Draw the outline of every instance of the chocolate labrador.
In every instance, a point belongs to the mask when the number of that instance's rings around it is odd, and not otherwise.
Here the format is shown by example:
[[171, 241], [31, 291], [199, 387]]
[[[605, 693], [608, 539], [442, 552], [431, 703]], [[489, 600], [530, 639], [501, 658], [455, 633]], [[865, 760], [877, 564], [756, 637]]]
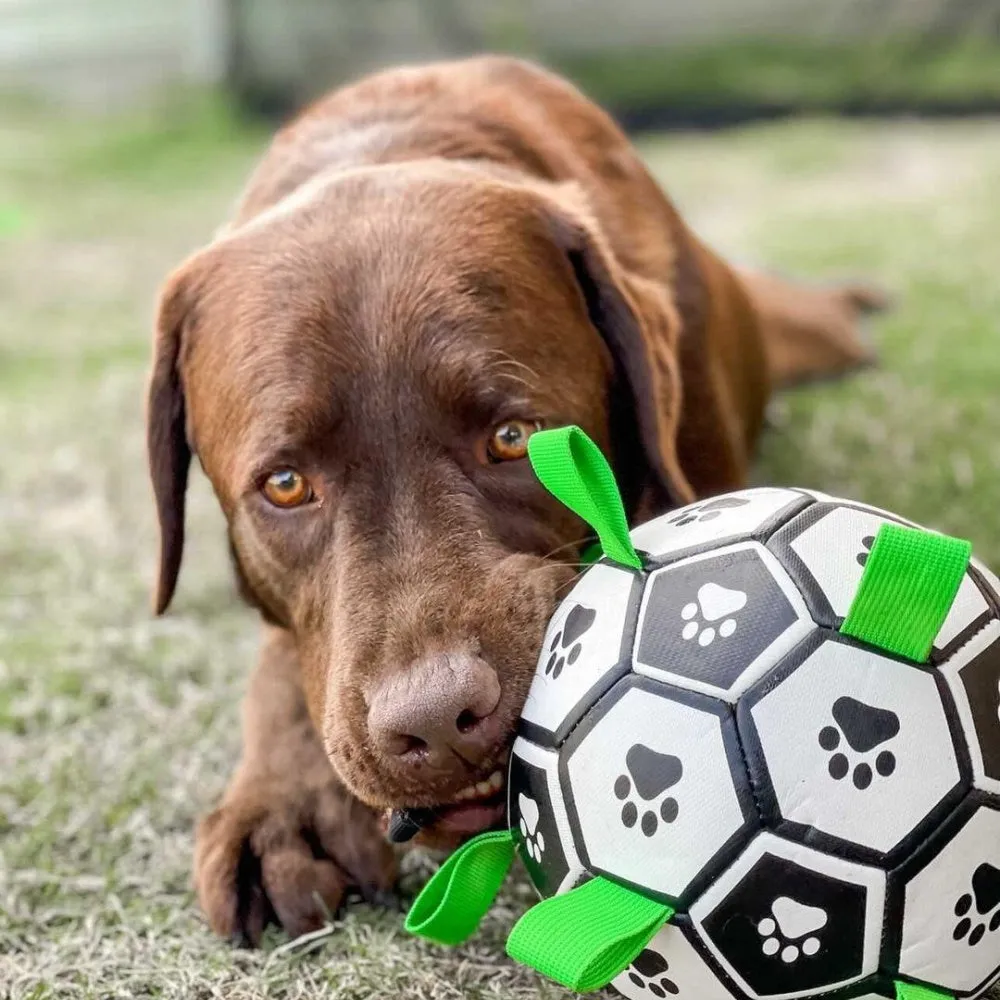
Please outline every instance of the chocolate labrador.
[[612, 120], [563, 79], [512, 58], [487, 57], [381, 73], [328, 95], [281, 131], [254, 174], [228, 227], [168, 277], [160, 304], [148, 401], [148, 448], [162, 539], [156, 610], [165, 611], [175, 589], [183, 547], [185, 490], [191, 456], [196, 455], [225, 512], [239, 588], [264, 621], [263, 647], [244, 707], [244, 755], [221, 804], [198, 827], [195, 868], [198, 897], [214, 930], [253, 943], [272, 919], [295, 935], [313, 928], [352, 891], [375, 899], [394, 885], [394, 855], [382, 832], [387, 809], [433, 808], [425, 843], [447, 845], [502, 820], [504, 768], [547, 618], [573, 572], [588, 530], [543, 490], [525, 459], [527, 439], [538, 428], [578, 423], [609, 456], [635, 523], [698, 497], [742, 486], [772, 388], [794, 380], [848, 370], [869, 359], [855, 326], [877, 296], [863, 288], [809, 289], [728, 266], [691, 233]]

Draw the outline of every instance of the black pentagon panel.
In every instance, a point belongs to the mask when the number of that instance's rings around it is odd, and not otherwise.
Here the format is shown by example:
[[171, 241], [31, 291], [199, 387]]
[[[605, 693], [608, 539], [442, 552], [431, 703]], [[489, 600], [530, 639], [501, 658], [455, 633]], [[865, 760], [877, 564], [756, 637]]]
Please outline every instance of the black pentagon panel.
[[[767, 545], [779, 558], [805, 597], [810, 613], [817, 623], [828, 628], [839, 629], [847, 615], [861, 580], [872, 547], [881, 527], [888, 523], [916, 527], [911, 523], [879, 509], [846, 502], [817, 502], [774, 534]], [[993, 612], [982, 587], [971, 572], [964, 578], [952, 608], [934, 643], [933, 659], [940, 661], [963, 644], [988, 621]]]
[[511, 757], [508, 787], [508, 818], [518, 854], [537, 890], [545, 897], [564, 891], [583, 871], [573, 848], [563, 805], [559, 798], [556, 755], [535, 746], [520, 738], [515, 744]]
[[814, 629], [803, 601], [773, 555], [757, 543], [741, 543], [684, 560], [652, 572], [646, 587], [638, 627], [634, 664], [635, 672], [731, 701], [762, 676]]
[[1000, 796], [1000, 622], [991, 622], [944, 665], [942, 670], [955, 701], [972, 761], [976, 787]]
[[748, 994], [759, 999], [771, 996], [805, 996], [859, 983], [875, 975], [878, 971], [886, 878], [881, 872], [782, 841], [771, 834], [761, 834], [731, 869], [696, 902], [691, 912], [696, 929], [712, 953]]

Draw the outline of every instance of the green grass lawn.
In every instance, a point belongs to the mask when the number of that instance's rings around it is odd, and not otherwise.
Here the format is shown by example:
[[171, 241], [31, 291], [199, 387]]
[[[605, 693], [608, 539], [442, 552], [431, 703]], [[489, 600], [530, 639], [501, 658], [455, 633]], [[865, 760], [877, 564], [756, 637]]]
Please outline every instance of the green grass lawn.
[[[196, 910], [189, 884], [194, 818], [215, 802], [237, 757], [238, 703], [255, 647], [255, 622], [232, 595], [220, 517], [202, 479], [191, 490], [189, 543], [179, 596], [168, 618], [150, 618], [148, 588], [154, 565], [154, 523], [143, 455], [142, 394], [154, 293], [160, 277], [220, 221], [264, 139], [207, 108], [189, 116], [176, 109], [167, 119], [59, 122], [22, 109], [0, 118], [0, 472], [0, 997], [135, 997], [540, 998], [566, 995], [503, 960], [501, 941], [528, 893], [516, 885], [472, 945], [449, 954], [402, 937], [396, 917], [356, 908], [333, 933], [291, 947], [275, 934], [264, 952], [238, 952], [209, 935]], [[973, 540], [983, 559], [1000, 564], [1000, 120], [945, 124], [803, 122], [645, 141], [650, 162], [698, 230], [725, 253], [811, 276], [872, 275], [899, 297], [896, 311], [873, 326], [883, 365], [849, 382], [797, 391], [776, 402], [755, 478], [762, 482], [799, 483], [873, 502]]]

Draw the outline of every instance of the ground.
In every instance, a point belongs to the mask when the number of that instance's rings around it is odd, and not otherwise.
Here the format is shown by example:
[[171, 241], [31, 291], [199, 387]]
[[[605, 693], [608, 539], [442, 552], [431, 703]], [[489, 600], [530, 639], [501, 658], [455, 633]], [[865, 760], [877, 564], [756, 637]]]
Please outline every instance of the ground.
[[[253, 618], [233, 597], [219, 516], [204, 482], [196, 475], [189, 511], [189, 541], [178, 599], [167, 618], [151, 618], [148, 592], [154, 566], [154, 523], [143, 458], [142, 393], [155, 288], [168, 268], [213, 231], [265, 137], [211, 109], [117, 122], [63, 121], [20, 107], [2, 118], [0, 180], [0, 568], [0, 997], [96, 997], [297, 997], [554, 998], [566, 995], [502, 958], [502, 936], [529, 895], [523, 885], [512, 890], [473, 945], [451, 953], [404, 938], [397, 917], [354, 908], [335, 932], [291, 945], [275, 934], [263, 952], [238, 951], [208, 934], [189, 889], [194, 818], [216, 800], [236, 759], [238, 703], [256, 643]], [[846, 383], [800, 390], [777, 401], [755, 476], [760, 482], [797, 483], [860, 498], [971, 539], [984, 560], [1000, 566], [1000, 289], [996, 237], [1000, 229], [1000, 121], [931, 124], [803, 122], [752, 127], [720, 134], [651, 138], [642, 143], [650, 163], [700, 232], [727, 254], [810, 276], [873, 275], [898, 298], [896, 311], [872, 325], [882, 366]]]

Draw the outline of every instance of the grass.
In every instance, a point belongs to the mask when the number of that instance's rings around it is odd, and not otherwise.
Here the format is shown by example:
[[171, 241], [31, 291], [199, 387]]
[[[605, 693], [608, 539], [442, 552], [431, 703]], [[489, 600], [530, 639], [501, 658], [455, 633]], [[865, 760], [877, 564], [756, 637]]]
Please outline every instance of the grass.
[[[222, 790], [238, 753], [238, 703], [255, 646], [254, 621], [233, 597], [219, 515], [202, 479], [192, 487], [185, 572], [175, 610], [161, 621], [149, 617], [147, 592], [154, 561], [154, 524], [144, 465], [141, 416], [149, 321], [156, 284], [170, 266], [212, 232], [265, 139], [209, 106], [118, 122], [63, 121], [23, 108], [0, 119], [0, 219], [0, 442], [0, 902], [0, 998], [115, 998], [395, 997], [542, 1000], [566, 995], [503, 960], [502, 936], [528, 895], [515, 885], [472, 946], [448, 954], [402, 937], [395, 917], [358, 908], [331, 934], [291, 946], [274, 934], [263, 952], [238, 952], [209, 935], [194, 906], [189, 879], [192, 823]], [[899, 297], [899, 308], [874, 326], [883, 365], [850, 382], [794, 392], [777, 401], [756, 474], [759, 481], [795, 482], [861, 498], [972, 539], [984, 559], [1000, 566], [1000, 285], [996, 280], [1000, 127], [997, 122], [867, 125], [814, 121], [755, 127], [718, 135], [670, 136], [644, 142], [651, 164], [699, 230], [725, 252], [808, 275], [875, 274]]]

